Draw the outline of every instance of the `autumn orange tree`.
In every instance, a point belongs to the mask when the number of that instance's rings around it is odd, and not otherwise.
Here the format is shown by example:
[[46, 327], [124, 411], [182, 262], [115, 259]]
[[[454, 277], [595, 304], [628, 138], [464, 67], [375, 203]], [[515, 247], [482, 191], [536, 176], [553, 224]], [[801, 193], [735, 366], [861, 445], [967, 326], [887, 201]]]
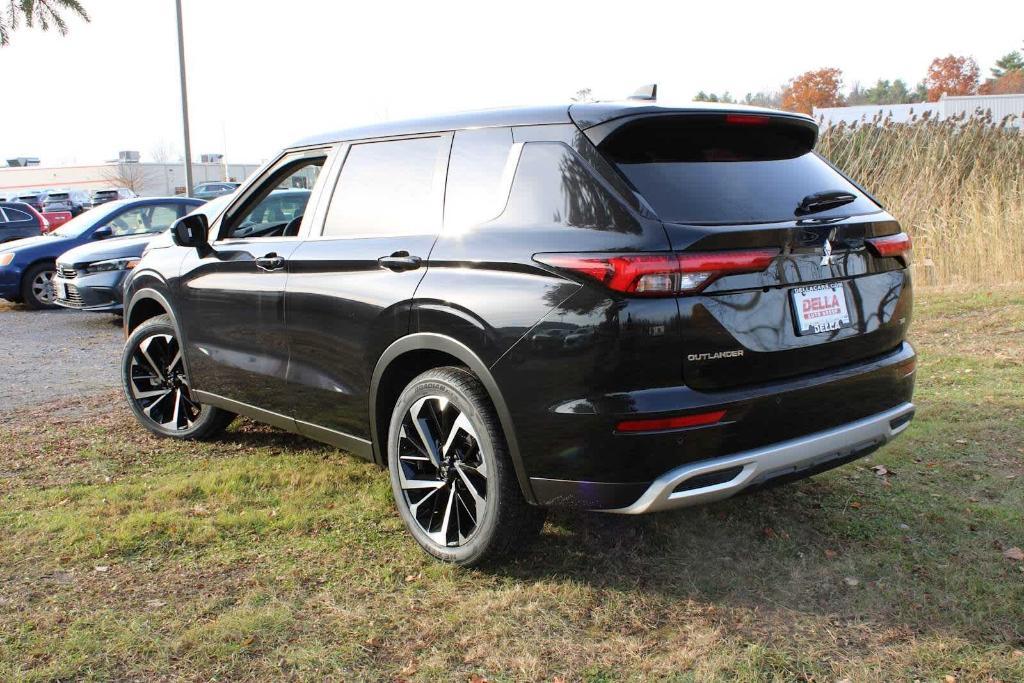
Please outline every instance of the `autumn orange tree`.
[[928, 69], [925, 81], [929, 101], [938, 101], [941, 95], [958, 96], [977, 94], [979, 83], [980, 70], [974, 59], [970, 57], [957, 56], [951, 55], [934, 59]]
[[840, 92], [842, 85], [842, 71], [837, 68], [823, 68], [817, 70], [809, 71], [790, 80], [783, 90], [782, 95], [782, 108], [791, 111], [796, 111], [811, 114], [814, 107], [827, 107], [842, 106], [843, 98]]

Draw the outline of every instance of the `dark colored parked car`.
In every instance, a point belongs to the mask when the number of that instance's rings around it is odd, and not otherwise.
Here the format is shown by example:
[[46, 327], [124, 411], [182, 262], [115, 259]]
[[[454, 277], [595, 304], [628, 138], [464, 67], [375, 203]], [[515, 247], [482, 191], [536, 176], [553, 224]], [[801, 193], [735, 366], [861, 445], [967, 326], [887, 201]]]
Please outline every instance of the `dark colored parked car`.
[[126, 188], [111, 188], [107, 189], [96, 190], [92, 194], [91, 200], [94, 207], [112, 201], [134, 198], [138, 196], [134, 191]]
[[47, 212], [70, 212], [73, 217], [78, 215], [92, 207], [92, 196], [88, 191], [80, 190], [72, 190], [68, 191], [62, 190], [60, 191], [52, 191], [47, 194], [43, 203], [43, 210]]
[[19, 194], [15, 200], [32, 206], [32, 208], [41, 213], [44, 211], [44, 205], [49, 191], [45, 190], [30, 190]]
[[186, 211], [203, 211], [210, 221], [228, 204], [228, 197], [206, 203], [192, 198], [175, 205], [159, 205], [151, 209], [148, 222], [142, 232], [84, 244], [68, 251], [58, 257], [52, 282], [57, 306], [92, 312], [118, 313], [122, 311], [123, 283], [129, 272], [136, 266], [150, 243], [160, 236], [167, 237], [165, 230]]
[[224, 181], [225, 182], [216, 182], [204, 183], [196, 186], [193, 192], [193, 196], [200, 199], [208, 200], [229, 194], [235, 191], [241, 183]]
[[[208, 438], [239, 413], [343, 448], [389, 469], [396, 505], [409, 531], [429, 554], [464, 565], [519, 548], [540, 530], [546, 506], [563, 505], [633, 514], [704, 503], [753, 488], [810, 475], [870, 453], [905, 429], [912, 417], [915, 353], [905, 340], [912, 302], [907, 240], [898, 223], [867, 193], [813, 152], [818, 126], [802, 115], [728, 105], [671, 108], [637, 101], [493, 111], [355, 129], [305, 140], [288, 149], [244, 185], [222, 215], [208, 225], [202, 213], [184, 218], [170, 230], [175, 244], [150, 250], [126, 282], [126, 343], [122, 367], [125, 394], [138, 420], [156, 434], [182, 438]], [[263, 208], [277, 186], [313, 188], [304, 211], [269, 216]]]
[[42, 215], [29, 205], [19, 202], [0, 202], [0, 244], [29, 237], [38, 236], [44, 233], [48, 225], [46, 220]]
[[165, 227], [201, 202], [189, 199], [176, 198], [151, 198], [119, 201], [106, 204], [69, 221], [54, 231], [38, 237], [24, 239], [0, 246], [0, 298], [23, 303], [31, 309], [49, 308], [55, 305], [55, 294], [52, 281], [56, 268], [55, 262], [60, 255], [73, 248], [93, 241], [125, 236], [153, 230], [159, 225]]

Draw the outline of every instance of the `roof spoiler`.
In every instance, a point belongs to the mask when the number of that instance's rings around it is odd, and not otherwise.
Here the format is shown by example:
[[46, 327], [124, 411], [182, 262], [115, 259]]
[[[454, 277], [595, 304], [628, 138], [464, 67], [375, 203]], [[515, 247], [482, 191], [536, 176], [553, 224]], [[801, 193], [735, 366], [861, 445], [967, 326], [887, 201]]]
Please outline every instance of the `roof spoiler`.
[[655, 101], [657, 98], [657, 84], [649, 84], [641, 87], [628, 97], [629, 100], [634, 100]]

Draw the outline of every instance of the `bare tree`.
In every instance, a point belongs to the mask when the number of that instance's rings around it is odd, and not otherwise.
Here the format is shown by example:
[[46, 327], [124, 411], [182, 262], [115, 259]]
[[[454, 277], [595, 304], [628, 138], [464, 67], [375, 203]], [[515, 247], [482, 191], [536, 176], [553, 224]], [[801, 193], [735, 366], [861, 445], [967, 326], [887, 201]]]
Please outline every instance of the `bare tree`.
[[577, 90], [574, 96], [569, 99], [574, 102], [594, 102], [595, 99], [590, 88], [582, 88]]
[[103, 175], [106, 180], [116, 187], [129, 189], [135, 193], [141, 195], [145, 184], [145, 178], [144, 169], [140, 163], [122, 163], [113, 164], [106, 169]]
[[180, 153], [174, 146], [165, 139], [161, 139], [151, 150], [149, 156], [154, 163], [165, 164], [173, 163], [179, 159]]

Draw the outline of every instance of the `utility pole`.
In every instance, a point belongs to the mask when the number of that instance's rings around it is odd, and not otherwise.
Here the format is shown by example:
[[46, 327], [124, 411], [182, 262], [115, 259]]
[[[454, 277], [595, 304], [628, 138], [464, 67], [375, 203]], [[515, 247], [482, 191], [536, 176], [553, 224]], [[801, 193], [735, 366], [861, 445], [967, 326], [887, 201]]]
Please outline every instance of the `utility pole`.
[[184, 136], [185, 172], [186, 176], [186, 196], [192, 197], [193, 187], [193, 178], [190, 141], [188, 106], [183, 30], [182, 9], [181, 0], [175, 0], [177, 16], [177, 29], [182, 111]]

